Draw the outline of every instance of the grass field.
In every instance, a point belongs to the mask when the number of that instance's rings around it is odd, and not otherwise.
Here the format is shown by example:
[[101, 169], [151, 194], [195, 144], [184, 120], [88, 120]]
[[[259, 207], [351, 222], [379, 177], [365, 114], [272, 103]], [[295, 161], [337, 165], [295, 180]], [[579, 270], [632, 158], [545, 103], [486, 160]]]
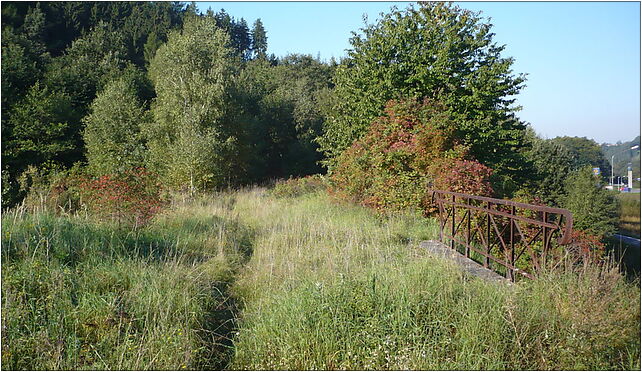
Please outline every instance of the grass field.
[[437, 225], [414, 214], [379, 216], [361, 207], [334, 202], [323, 191], [290, 197], [277, 197], [265, 189], [257, 188], [200, 197], [192, 201], [178, 202], [146, 228], [135, 232], [122, 230], [78, 216], [57, 217], [44, 213], [30, 214], [17, 210], [2, 214], [2, 369], [551, 369], [640, 369], [640, 289], [612, 269], [587, 268], [581, 274], [556, 272], [512, 286], [484, 282], [464, 275], [449, 263], [427, 257], [416, 242], [436, 237]]
[[640, 228], [641, 224], [640, 215], [640, 193], [618, 193], [616, 196], [619, 202], [619, 218], [620, 216], [619, 229], [622, 234], [635, 237], [640, 238]]

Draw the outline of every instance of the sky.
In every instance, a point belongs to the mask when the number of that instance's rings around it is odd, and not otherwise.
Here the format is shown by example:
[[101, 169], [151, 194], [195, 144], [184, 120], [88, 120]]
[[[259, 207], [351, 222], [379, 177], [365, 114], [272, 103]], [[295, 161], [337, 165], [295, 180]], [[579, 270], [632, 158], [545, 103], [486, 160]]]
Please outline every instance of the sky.
[[[612, 143], [631, 140], [640, 134], [640, 2], [456, 2], [460, 7], [481, 12], [483, 18], [490, 18], [497, 43], [506, 45], [503, 56], [514, 57], [513, 72], [528, 74], [526, 86], [517, 97], [517, 104], [524, 108], [517, 115], [530, 124], [541, 137], [574, 136], [591, 138], [600, 143]], [[250, 26], [259, 17], [263, 23], [268, 35], [268, 52], [281, 57], [289, 53], [310, 54], [323, 60], [345, 56], [352, 30], [357, 33], [363, 25], [363, 15], [367, 15], [369, 23], [374, 23], [381, 13], [389, 11], [393, 5], [403, 10], [409, 3], [405, 2], [198, 2], [198, 8], [204, 12], [210, 7], [217, 12], [222, 8], [237, 19], [244, 18]]]

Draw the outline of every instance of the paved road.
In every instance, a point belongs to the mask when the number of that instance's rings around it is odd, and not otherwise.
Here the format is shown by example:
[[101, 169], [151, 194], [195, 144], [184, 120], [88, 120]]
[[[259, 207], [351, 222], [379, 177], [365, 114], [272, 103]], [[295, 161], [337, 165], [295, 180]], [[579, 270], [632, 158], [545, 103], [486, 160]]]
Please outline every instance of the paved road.
[[621, 241], [631, 245], [638, 246], [638, 248], [641, 244], [641, 240], [639, 239], [634, 238], [618, 234], [614, 234], [614, 237], [619, 240], [621, 240]]

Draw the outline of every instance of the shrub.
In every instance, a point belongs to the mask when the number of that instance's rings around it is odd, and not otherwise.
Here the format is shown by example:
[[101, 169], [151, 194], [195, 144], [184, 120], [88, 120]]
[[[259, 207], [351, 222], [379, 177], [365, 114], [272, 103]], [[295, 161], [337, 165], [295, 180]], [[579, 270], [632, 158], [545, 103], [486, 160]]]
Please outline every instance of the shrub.
[[441, 103], [428, 99], [421, 101], [409, 100], [389, 101], [385, 109], [385, 115], [375, 120], [366, 135], [357, 141], [341, 155], [331, 177], [334, 193], [340, 197], [374, 208], [379, 211], [411, 208], [420, 209], [428, 187], [433, 187], [456, 191], [468, 191], [483, 195], [493, 194], [488, 180], [492, 170], [467, 156], [468, 148], [460, 144], [456, 136], [456, 126], [446, 108]]
[[274, 197], [294, 197], [309, 193], [315, 192], [326, 188], [326, 182], [322, 175], [311, 175], [304, 177], [277, 181], [274, 187], [270, 192]]
[[117, 175], [104, 175], [81, 184], [83, 198], [89, 211], [101, 217], [106, 217], [116, 221], [119, 225], [123, 223], [137, 227], [145, 224], [161, 209], [163, 202], [162, 194], [163, 190], [157, 176], [148, 172], [143, 168], [136, 168]]
[[579, 230], [572, 230], [571, 242], [567, 249], [576, 259], [581, 259], [586, 262], [597, 261], [603, 257], [605, 252], [605, 244], [601, 241], [601, 237]]
[[23, 204], [29, 211], [48, 211], [52, 213], [58, 214], [62, 212], [67, 213], [71, 213], [76, 211], [81, 207], [80, 192], [80, 184], [86, 181], [86, 176], [84, 170], [80, 166], [76, 165], [69, 169], [65, 170], [61, 170], [56, 167], [50, 168], [45, 165], [39, 168], [30, 166], [22, 173], [18, 179], [20, 186], [20, 192], [24, 195]]
[[488, 167], [474, 160], [448, 159], [440, 159], [433, 164], [432, 169], [434, 176], [433, 188], [442, 190], [470, 194], [478, 196], [493, 196], [493, 189], [490, 183], [490, 178], [493, 171]]
[[573, 213], [574, 223], [574, 228], [603, 239], [611, 235], [616, 231], [617, 219], [617, 203], [613, 196], [606, 190], [601, 187], [600, 180], [593, 174], [590, 166], [572, 173], [566, 182], [566, 195], [563, 199], [565, 208], [569, 209]]

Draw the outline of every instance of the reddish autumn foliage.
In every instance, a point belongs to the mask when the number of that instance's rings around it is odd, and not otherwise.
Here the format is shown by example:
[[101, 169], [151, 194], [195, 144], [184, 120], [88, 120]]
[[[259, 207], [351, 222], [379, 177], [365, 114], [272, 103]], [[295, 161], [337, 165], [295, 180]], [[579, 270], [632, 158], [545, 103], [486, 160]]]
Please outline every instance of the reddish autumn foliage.
[[161, 210], [163, 203], [162, 196], [162, 188], [156, 175], [148, 172], [143, 168], [136, 168], [122, 174], [116, 175], [104, 175], [98, 178], [84, 182], [80, 185], [84, 202], [88, 209], [93, 213], [102, 217], [110, 218], [118, 222], [134, 226], [142, 226]]
[[427, 99], [420, 102], [412, 100], [388, 102], [383, 115], [375, 120], [364, 137], [358, 140], [340, 156], [331, 177], [333, 195], [374, 208], [380, 211], [410, 208], [422, 208], [422, 203], [429, 188], [441, 188], [484, 195], [493, 194], [488, 180], [491, 170], [472, 159], [467, 160], [467, 148], [460, 144], [456, 136], [456, 125], [446, 107], [438, 102]]
[[571, 242], [568, 248], [568, 250], [574, 253], [578, 258], [582, 258], [583, 260], [592, 262], [599, 261], [604, 256], [605, 250], [605, 245], [600, 237], [581, 230], [573, 230], [571, 236]]
[[440, 159], [431, 166], [434, 177], [433, 188], [440, 190], [449, 191], [469, 194], [479, 196], [492, 196], [493, 190], [489, 181], [493, 170], [475, 160], [451, 159]]

